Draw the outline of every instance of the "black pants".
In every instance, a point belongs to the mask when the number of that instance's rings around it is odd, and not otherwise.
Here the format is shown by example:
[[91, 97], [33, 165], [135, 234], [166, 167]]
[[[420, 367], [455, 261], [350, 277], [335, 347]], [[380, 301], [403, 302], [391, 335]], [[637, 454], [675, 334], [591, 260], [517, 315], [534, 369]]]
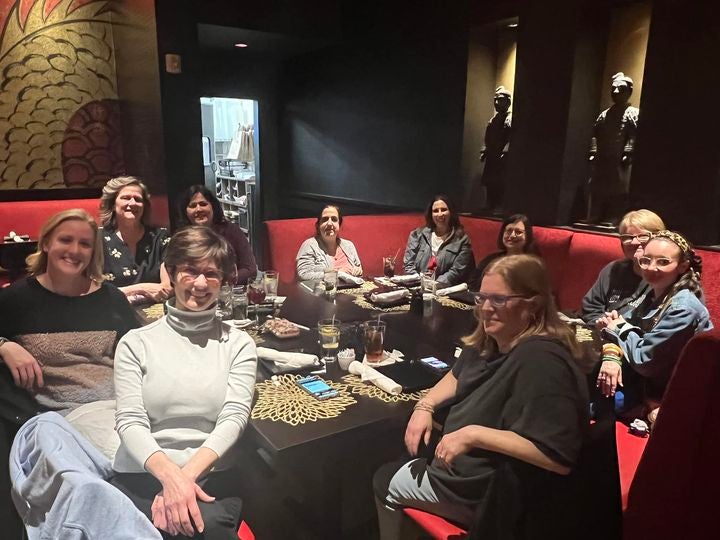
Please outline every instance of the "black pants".
[[[217, 499], [214, 503], [197, 502], [205, 525], [203, 533], [199, 533], [190, 538], [196, 539], [215, 540], [237, 540], [237, 531], [239, 526], [242, 503], [240, 498], [237, 494], [239, 490], [239, 473], [235, 470], [212, 473], [197, 483], [209, 494]], [[158, 480], [149, 473], [120, 473], [111, 479], [111, 483], [128, 496], [139, 510], [152, 520], [151, 505], [156, 495], [162, 490], [162, 486]], [[173, 536], [161, 531], [163, 538], [172, 539], [189, 538], [182, 535]]]

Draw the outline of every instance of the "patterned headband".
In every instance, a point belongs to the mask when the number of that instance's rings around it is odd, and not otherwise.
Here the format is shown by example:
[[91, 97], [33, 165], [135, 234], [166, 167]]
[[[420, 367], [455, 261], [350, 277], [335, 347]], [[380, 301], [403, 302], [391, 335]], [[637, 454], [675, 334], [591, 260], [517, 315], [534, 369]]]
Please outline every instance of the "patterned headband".
[[676, 244], [680, 248], [683, 255], [692, 254], [694, 253], [688, 242], [683, 236], [676, 232], [668, 230], [662, 230], [652, 235], [652, 239], [664, 238], [669, 240]]

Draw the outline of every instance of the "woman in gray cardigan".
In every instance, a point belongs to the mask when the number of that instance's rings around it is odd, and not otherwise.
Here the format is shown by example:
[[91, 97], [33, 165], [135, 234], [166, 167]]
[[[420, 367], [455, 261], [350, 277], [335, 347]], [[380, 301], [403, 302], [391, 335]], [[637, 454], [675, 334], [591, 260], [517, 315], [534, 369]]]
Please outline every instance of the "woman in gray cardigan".
[[332, 205], [328, 205], [323, 208], [315, 223], [316, 235], [304, 241], [299, 250], [296, 257], [296, 265], [297, 275], [300, 280], [323, 279], [324, 269], [334, 269], [345, 272], [354, 276], [361, 276], [363, 272], [359, 256], [354, 245], [351, 241], [340, 238], [339, 234], [343, 219], [339, 207]]
[[453, 204], [446, 195], [436, 195], [425, 212], [426, 226], [414, 230], [410, 234], [404, 256], [404, 273], [423, 273], [429, 270], [434, 271], [436, 281], [443, 285], [454, 285], [466, 281], [475, 265], [470, 241], [461, 224]]

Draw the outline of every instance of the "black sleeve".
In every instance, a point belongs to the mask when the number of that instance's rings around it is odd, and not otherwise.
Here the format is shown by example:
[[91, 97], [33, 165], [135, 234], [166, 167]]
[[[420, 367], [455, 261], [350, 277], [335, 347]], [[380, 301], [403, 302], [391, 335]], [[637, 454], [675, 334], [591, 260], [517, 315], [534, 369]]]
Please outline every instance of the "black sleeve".
[[518, 358], [519, 366], [509, 406], [505, 412], [510, 430], [533, 442], [540, 451], [551, 459], [566, 466], [573, 466], [577, 461], [587, 420], [587, 399], [583, 392], [579, 377], [567, 362], [572, 362], [569, 352], [563, 346], [556, 342], [534, 340], [529, 343], [519, 345], [516, 353], [522, 356]]
[[582, 319], [589, 324], [594, 324], [597, 319], [604, 315], [607, 307], [607, 296], [610, 283], [610, 275], [613, 262], [605, 266], [600, 272], [596, 281], [591, 288], [585, 295], [582, 301]]
[[477, 291], [480, 289], [482, 278], [487, 267], [492, 261], [504, 255], [504, 252], [495, 252], [488, 255], [481, 260], [473, 271], [469, 280], [468, 281], [468, 287], [470, 291]]
[[110, 308], [114, 314], [115, 322], [117, 326], [117, 333], [116, 342], [120, 340], [127, 332], [141, 326], [140, 322], [136, 313], [128, 301], [126, 296], [116, 287], [108, 282], [104, 284], [108, 289], [108, 294], [110, 298]]

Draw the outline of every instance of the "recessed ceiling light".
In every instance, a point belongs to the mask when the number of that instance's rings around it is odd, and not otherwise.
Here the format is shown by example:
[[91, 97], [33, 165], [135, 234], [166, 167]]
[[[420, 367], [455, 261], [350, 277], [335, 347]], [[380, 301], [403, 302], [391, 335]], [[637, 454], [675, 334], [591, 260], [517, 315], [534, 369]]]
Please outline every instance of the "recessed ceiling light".
[[506, 26], [509, 28], [516, 28], [518, 27], [518, 23], [511, 23]]
[[238, 48], [247, 48], [248, 46], [248, 44], [246, 43], [235, 43], [234, 46]]

